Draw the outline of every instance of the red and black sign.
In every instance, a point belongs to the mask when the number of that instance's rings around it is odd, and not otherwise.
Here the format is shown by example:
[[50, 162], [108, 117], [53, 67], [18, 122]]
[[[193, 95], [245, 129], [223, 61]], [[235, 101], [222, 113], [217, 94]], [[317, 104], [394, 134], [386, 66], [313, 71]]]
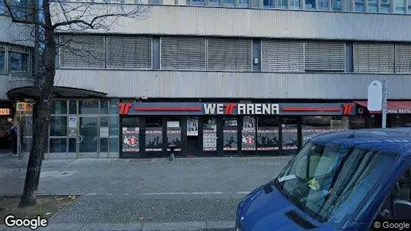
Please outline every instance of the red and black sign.
[[138, 102], [134, 103], [119, 103], [119, 114], [122, 115], [336, 115], [355, 115], [355, 104], [351, 103], [346, 104], [330, 103], [266, 103], [172, 103], [155, 103]]

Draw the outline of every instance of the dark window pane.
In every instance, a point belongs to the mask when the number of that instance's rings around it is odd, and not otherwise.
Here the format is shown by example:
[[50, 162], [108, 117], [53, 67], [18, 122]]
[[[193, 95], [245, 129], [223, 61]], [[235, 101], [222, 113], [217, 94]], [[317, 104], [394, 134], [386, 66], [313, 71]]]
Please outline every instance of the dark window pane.
[[100, 141], [100, 152], [108, 152], [108, 138], [101, 138]]
[[5, 53], [4, 51], [0, 51], [0, 73], [5, 73]]
[[[127, 118], [122, 118], [122, 127], [139, 127], [139, 118], [131, 117], [125, 117]], [[146, 126], [151, 123], [149, 118], [151, 117], [147, 117], [148, 121], [147, 119]], [[111, 124], [111, 121], [110, 122]]]
[[9, 55], [9, 65], [10, 71], [15, 72], [27, 72], [28, 70], [28, 54], [21, 53], [15, 52], [10, 52]]
[[117, 152], [119, 151], [119, 147], [117, 146], [119, 146], [118, 142], [119, 144], [119, 139], [117, 138], [110, 138], [110, 152]]
[[85, 100], [83, 101], [79, 101], [79, 104], [80, 114], [99, 114], [99, 101], [95, 100]]
[[66, 150], [67, 144], [67, 139], [65, 138], [50, 138], [50, 153], [55, 153], [64, 152], [65, 154]]
[[66, 136], [67, 134], [67, 117], [65, 116], [53, 116], [51, 117], [50, 130], [50, 136]]
[[108, 101], [100, 101], [101, 113], [102, 114], [108, 114]]
[[305, 0], [306, 8], [307, 9], [316, 9], [316, 5], [315, 2], [317, 1], [313, 0]]
[[77, 101], [74, 100], [70, 100], [69, 103], [69, 114], [77, 114]]
[[118, 128], [119, 130], [118, 117], [116, 116], [110, 116], [109, 119], [109, 136], [118, 136], [119, 132], [119, 131]]
[[264, 8], [273, 8], [274, 6], [274, 0], [263, 0], [263, 4]]
[[56, 100], [54, 104], [54, 107], [53, 114], [67, 114], [67, 101], [63, 100]]
[[70, 138], [69, 141], [69, 148], [68, 152], [70, 152], [75, 153], [76, 151], [76, 147], [77, 141], [76, 143], [76, 138]]

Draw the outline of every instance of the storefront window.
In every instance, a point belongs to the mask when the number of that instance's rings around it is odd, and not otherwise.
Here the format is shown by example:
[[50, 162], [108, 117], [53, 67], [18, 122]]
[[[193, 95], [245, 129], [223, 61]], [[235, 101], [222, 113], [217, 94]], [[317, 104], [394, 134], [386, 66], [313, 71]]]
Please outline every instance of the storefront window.
[[391, 122], [391, 127], [411, 127], [411, 115], [404, 114], [400, 114], [394, 115], [396, 114], [392, 114], [388, 116], [390, 118]]
[[345, 130], [349, 129], [349, 121], [348, 117], [336, 116], [302, 116], [302, 129], [303, 145], [309, 140], [318, 135], [331, 132], [336, 132]]
[[114, 115], [118, 115], [119, 111], [118, 104], [119, 106], [119, 100], [117, 99], [113, 99], [109, 101], [110, 107], [110, 114]]
[[119, 132], [118, 128], [119, 130], [118, 117], [116, 116], [110, 116], [109, 119], [109, 136], [118, 136], [119, 134]]
[[79, 101], [79, 113], [82, 114], [99, 114], [99, 101], [97, 100], [81, 100], [83, 101]]
[[[127, 127], [132, 128], [141, 126], [140, 125], [140, 121], [138, 117], [125, 117], [123, 118], [122, 119], [122, 127]], [[112, 123], [112, 120], [110, 120], [110, 123]], [[114, 117], [109, 117], [112, 118]], [[113, 123], [115, 123], [114, 121]]]
[[108, 114], [109, 109], [108, 108], [108, 101], [106, 101], [102, 100], [101, 102], [100, 100], [101, 114]]
[[69, 114], [77, 114], [77, 101], [75, 100], [70, 100], [69, 103]]
[[285, 150], [294, 150], [298, 149], [298, 121], [297, 117], [285, 117], [281, 126], [282, 128], [282, 149]]
[[110, 152], [119, 152], [119, 148], [118, 143], [119, 142], [118, 138], [111, 138], [109, 139], [110, 141], [110, 146], [109, 144], [110, 150]]
[[241, 150], [246, 151], [255, 151], [256, 149], [256, 117], [254, 116], [244, 116], [243, 118], [243, 122], [242, 135]]
[[237, 133], [237, 118], [227, 117], [223, 119], [224, 123], [223, 132], [223, 150], [226, 151], [237, 151], [238, 149], [238, 145], [237, 147], [238, 142]]
[[[175, 151], [181, 151], [182, 142], [181, 133], [181, 128], [180, 117], [172, 117], [174, 118], [169, 118], [167, 122], [167, 146], [174, 145], [176, 146]], [[168, 152], [172, 150], [168, 148]]]
[[257, 118], [257, 143], [256, 143], [258, 152], [259, 151], [263, 151], [278, 150], [280, 146], [279, 139], [278, 120], [276, 117], [266, 116], [260, 116], [258, 117]]
[[145, 142], [145, 151], [148, 152], [158, 152], [162, 151], [163, 145], [163, 130], [162, 132], [163, 126], [162, 121], [162, 117], [156, 116], [151, 116], [153, 117], [148, 117], [146, 121]]
[[203, 151], [217, 151], [217, 127], [216, 118], [214, 117], [206, 117], [205, 119], [204, 117], [203, 136]]
[[67, 114], [67, 101], [63, 100], [56, 100], [54, 103], [54, 107], [53, 114]]
[[53, 116], [51, 117], [50, 130], [50, 136], [66, 136], [67, 134], [67, 117], [65, 116]]
[[66, 153], [67, 143], [67, 139], [65, 138], [50, 138], [50, 153]]

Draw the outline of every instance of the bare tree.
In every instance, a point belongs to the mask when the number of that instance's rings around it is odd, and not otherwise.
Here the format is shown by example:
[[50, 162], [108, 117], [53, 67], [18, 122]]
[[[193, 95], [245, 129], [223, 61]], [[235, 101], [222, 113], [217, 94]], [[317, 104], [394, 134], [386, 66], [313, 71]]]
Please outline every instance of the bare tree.
[[13, 0], [2, 0], [6, 9], [6, 14], [11, 18], [13, 22], [33, 25], [35, 29], [32, 35], [36, 45], [35, 54], [39, 59], [34, 59], [40, 61], [35, 64], [33, 76], [34, 80], [34, 85], [38, 91], [34, 99], [33, 122], [33, 139], [28, 162], [24, 188], [19, 207], [31, 206], [36, 204], [37, 192], [42, 163], [44, 156], [48, 135], [48, 128], [50, 124], [51, 113], [54, 105], [53, 88], [55, 81], [57, 49], [61, 46], [76, 52], [76, 47], [70, 48], [70, 44], [74, 44], [79, 41], [66, 41], [61, 43], [57, 42], [57, 34], [63, 32], [71, 32], [108, 31], [123, 18], [138, 20], [144, 19], [150, 11], [149, 7], [145, 5], [135, 4], [119, 4], [84, 2], [69, 2], [45, 0], [33, 0], [30, 4], [22, 6]]

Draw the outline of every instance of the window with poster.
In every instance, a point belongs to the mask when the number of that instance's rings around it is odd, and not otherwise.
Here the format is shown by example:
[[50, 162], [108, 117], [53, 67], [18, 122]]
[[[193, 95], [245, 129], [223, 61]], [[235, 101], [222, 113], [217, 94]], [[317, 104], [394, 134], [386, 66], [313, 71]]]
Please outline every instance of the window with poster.
[[148, 152], [161, 152], [163, 149], [163, 122], [162, 117], [158, 116], [148, 116], [150, 117], [146, 117], [145, 140], [145, 151]]
[[140, 122], [139, 118], [135, 117], [126, 117], [122, 118], [122, 151], [123, 153], [127, 153], [140, 152], [140, 146], [139, 148], [140, 140]]
[[[181, 139], [181, 127], [180, 118], [178, 117], [174, 118], [172, 118], [168, 119], [167, 124], [167, 147], [174, 146], [176, 146], [175, 147], [174, 151], [178, 151], [177, 152], [181, 151], [182, 144]], [[169, 151], [171, 151], [170, 147], [166, 149]]]
[[237, 147], [238, 142], [237, 131], [238, 120], [237, 118], [229, 117], [224, 117], [223, 120], [223, 126], [224, 124], [223, 131], [223, 150], [226, 151], [237, 151], [238, 149], [238, 145]]
[[242, 135], [241, 148], [242, 151], [255, 151], [256, 149], [256, 117], [254, 116], [244, 116], [243, 119]]
[[279, 140], [279, 129], [278, 131], [279, 122], [277, 117], [269, 116], [261, 116], [257, 117], [257, 130], [256, 149], [259, 151], [267, 151], [278, 150], [280, 145]]
[[282, 129], [282, 149], [285, 150], [297, 150], [298, 148], [298, 119], [297, 117], [293, 117], [289, 116], [291, 117], [284, 117], [281, 125]]
[[217, 124], [216, 117], [207, 117], [204, 119], [203, 132], [203, 151], [217, 151]]
[[336, 132], [341, 131], [348, 130], [350, 125], [349, 118], [346, 116], [302, 116], [302, 136], [303, 140], [302, 143], [303, 145], [308, 141], [314, 137], [321, 134], [332, 132]]

